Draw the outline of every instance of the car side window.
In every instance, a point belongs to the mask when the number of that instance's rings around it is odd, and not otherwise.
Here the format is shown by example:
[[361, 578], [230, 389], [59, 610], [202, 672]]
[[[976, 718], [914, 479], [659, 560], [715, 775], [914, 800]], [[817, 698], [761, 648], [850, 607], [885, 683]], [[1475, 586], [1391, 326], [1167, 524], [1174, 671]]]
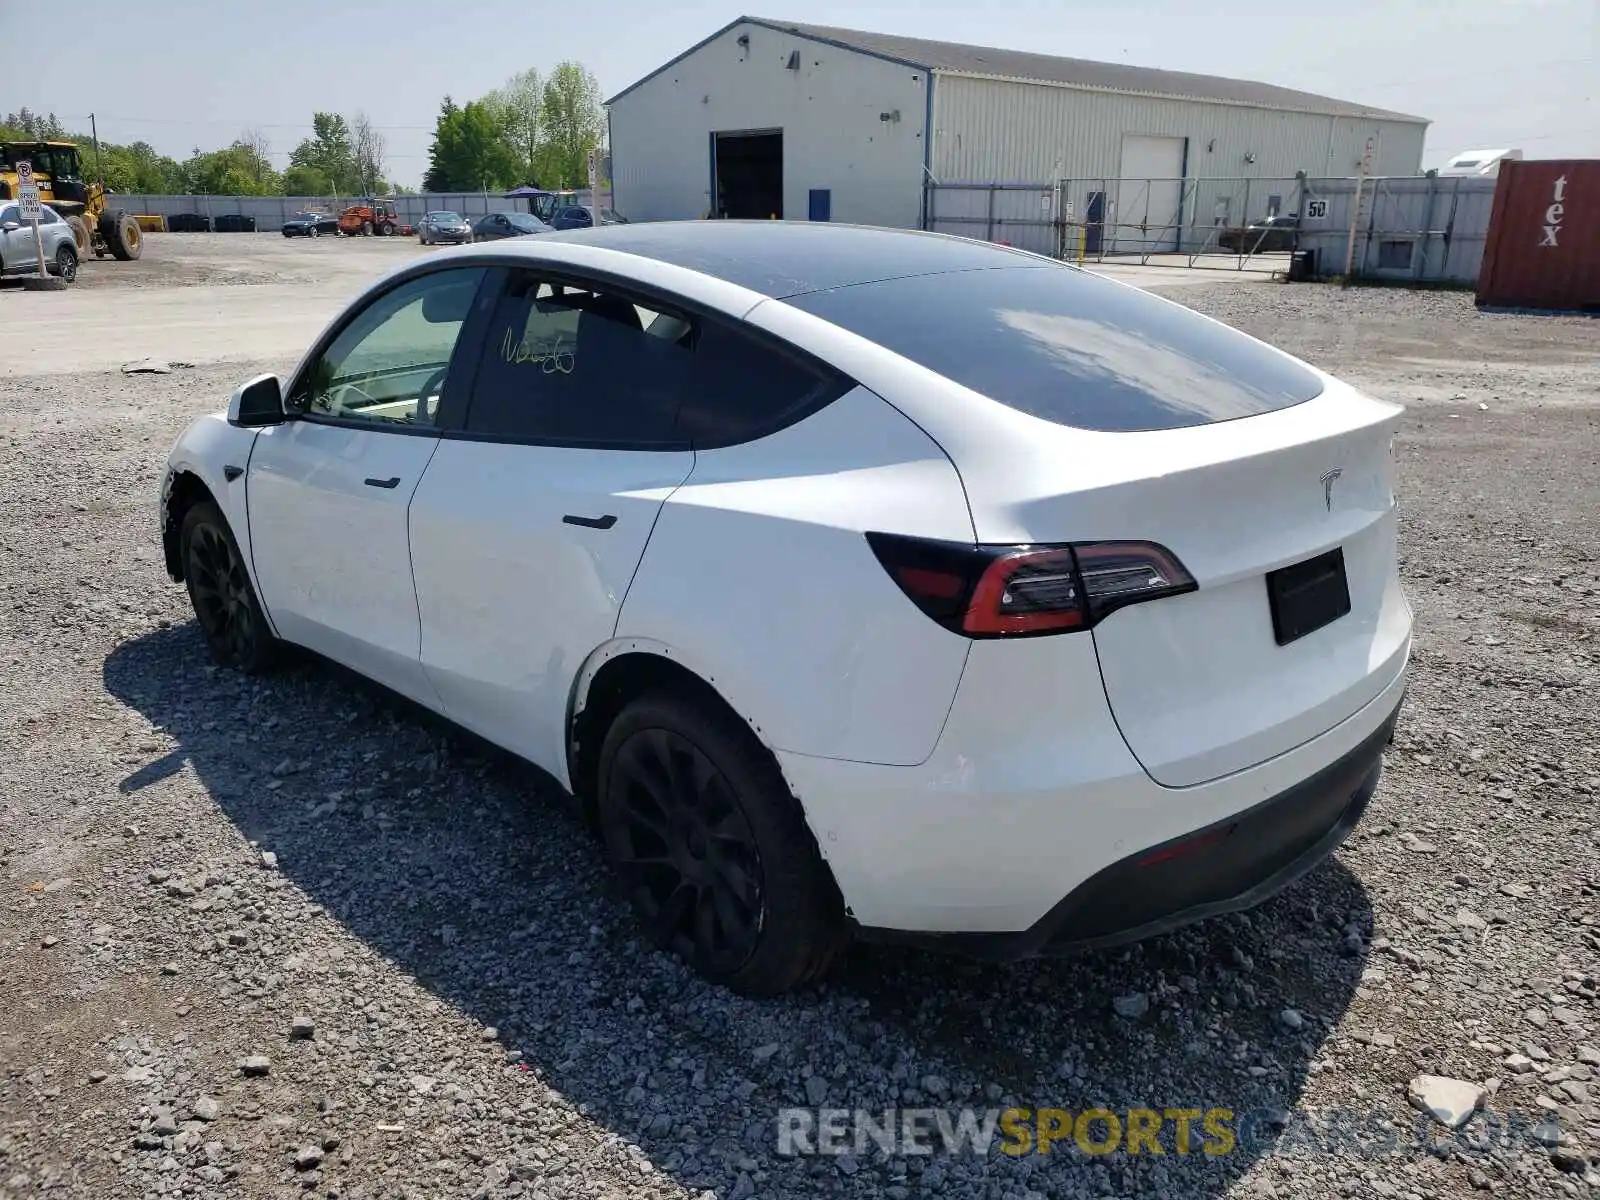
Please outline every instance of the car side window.
[[40, 225], [48, 225], [61, 222], [59, 216], [49, 207], [41, 207]]
[[696, 342], [694, 367], [679, 412], [678, 435], [700, 449], [734, 444], [767, 435], [811, 413], [845, 393], [854, 384], [754, 335], [719, 321], [704, 323]]
[[20, 223], [20, 208], [16, 205], [10, 205], [0, 211], [0, 224], [11, 223]]
[[424, 274], [380, 295], [343, 327], [326, 349], [302, 372], [291, 395], [291, 408], [311, 416], [383, 426], [434, 424], [452, 356], [487, 269], [463, 268]]
[[539, 279], [531, 273], [512, 273], [493, 313], [466, 420], [468, 434], [555, 444], [639, 448], [682, 444], [673, 427], [693, 355], [694, 324], [687, 318], [660, 310], [616, 292], [591, 290]]

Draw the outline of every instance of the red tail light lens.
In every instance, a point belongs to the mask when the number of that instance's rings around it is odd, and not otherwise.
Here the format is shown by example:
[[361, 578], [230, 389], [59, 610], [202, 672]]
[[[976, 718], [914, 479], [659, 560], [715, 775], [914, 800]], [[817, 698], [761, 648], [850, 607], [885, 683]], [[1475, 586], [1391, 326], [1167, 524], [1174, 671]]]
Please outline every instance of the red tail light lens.
[[882, 565], [903, 591], [925, 614], [953, 631], [972, 637], [1030, 636], [1088, 628], [1119, 607], [1195, 590], [1195, 581], [1166, 548], [1148, 542], [1102, 542], [1059, 545], [979, 546], [868, 532], [868, 541]]

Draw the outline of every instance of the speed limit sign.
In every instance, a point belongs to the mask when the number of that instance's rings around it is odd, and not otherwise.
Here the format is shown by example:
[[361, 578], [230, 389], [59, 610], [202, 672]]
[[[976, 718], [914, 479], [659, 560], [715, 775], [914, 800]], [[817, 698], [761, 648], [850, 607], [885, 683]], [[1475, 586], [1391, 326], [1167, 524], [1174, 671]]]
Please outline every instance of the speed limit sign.
[[17, 197], [21, 219], [25, 221], [38, 222], [42, 217], [39, 191], [33, 173], [30, 160], [19, 160], [16, 166], [19, 184]]

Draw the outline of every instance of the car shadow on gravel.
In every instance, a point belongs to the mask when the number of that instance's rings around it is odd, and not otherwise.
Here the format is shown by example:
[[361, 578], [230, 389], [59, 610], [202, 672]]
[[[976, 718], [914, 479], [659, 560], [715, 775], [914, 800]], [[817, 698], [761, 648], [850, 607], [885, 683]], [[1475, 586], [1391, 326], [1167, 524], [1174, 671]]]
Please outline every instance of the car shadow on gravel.
[[[1251, 914], [1225, 918], [1124, 950], [1000, 967], [881, 947], [853, 948], [823, 991], [773, 1002], [749, 1002], [707, 985], [640, 943], [593, 840], [549, 778], [333, 665], [307, 658], [264, 680], [212, 669], [193, 624], [156, 631], [118, 646], [103, 665], [107, 690], [178, 742], [176, 751], [132, 771], [122, 785], [132, 811], [194, 777], [240, 834], [277, 855], [278, 869], [334, 921], [458, 1012], [495, 1030], [504, 1056], [458, 1034], [422, 1038], [438, 1061], [395, 1068], [378, 1052], [353, 1052], [352, 1077], [393, 1068], [447, 1078], [478, 1061], [478, 1085], [515, 1090], [534, 1071], [592, 1119], [638, 1147], [660, 1174], [718, 1194], [987, 1195], [1161, 1194], [1220, 1197], [1280, 1140], [1284, 1111], [1295, 1107], [1329, 1029], [1340, 1021], [1360, 982], [1373, 915], [1362, 884], [1336, 860]], [[1012, 1106], [1031, 1110], [1015, 1127], [1037, 1132], [1040, 1109], [1110, 1109], [1123, 1147], [1131, 1109], [1154, 1110], [1164, 1152], [1103, 1149], [1113, 1127], [1096, 1119], [1041, 1153], [989, 1155], [885, 1155], [869, 1137], [845, 1158], [779, 1154], [779, 1109], [896, 1107], [991, 1114]], [[317, 1021], [366, 1028], [361, 1011], [373, 998], [351, 986], [344, 1010]], [[1191, 1112], [1188, 1153], [1179, 1152], [1177, 1109]]]

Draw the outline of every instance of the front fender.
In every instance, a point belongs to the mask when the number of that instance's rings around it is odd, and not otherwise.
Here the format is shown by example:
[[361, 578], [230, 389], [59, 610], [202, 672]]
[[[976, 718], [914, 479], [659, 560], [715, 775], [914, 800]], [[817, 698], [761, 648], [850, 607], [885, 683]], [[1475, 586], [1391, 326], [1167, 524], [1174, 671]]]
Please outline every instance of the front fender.
[[[195, 419], [178, 439], [170, 452], [160, 495], [160, 519], [170, 572], [175, 563], [177, 526], [182, 516], [171, 508], [179, 475], [189, 475], [199, 480], [218, 504], [238, 545], [258, 595], [261, 591], [255, 578], [248, 519], [246, 486], [249, 459], [258, 430], [230, 425], [223, 414], [215, 413]], [[234, 479], [229, 480], [230, 468], [238, 468]]]

